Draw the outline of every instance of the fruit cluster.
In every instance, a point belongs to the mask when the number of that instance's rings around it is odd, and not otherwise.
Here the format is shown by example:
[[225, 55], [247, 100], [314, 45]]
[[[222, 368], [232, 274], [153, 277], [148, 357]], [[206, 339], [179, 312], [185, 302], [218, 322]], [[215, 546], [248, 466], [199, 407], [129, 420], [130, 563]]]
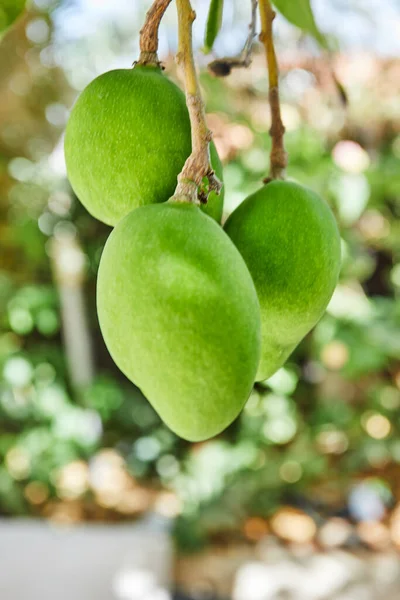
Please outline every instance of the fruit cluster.
[[[334, 218], [327, 204], [311, 191], [294, 183], [279, 181], [269, 183], [244, 201], [230, 216], [222, 229], [223, 194], [211, 193], [207, 204], [200, 206], [172, 199], [178, 175], [191, 151], [191, 130], [184, 95], [156, 66], [137, 66], [130, 70], [111, 71], [95, 79], [81, 94], [71, 114], [66, 132], [65, 151], [69, 179], [76, 194], [93, 216], [115, 227], [104, 248], [98, 275], [97, 296], [99, 321], [107, 347], [120, 370], [139, 387], [169, 427], [179, 435], [191, 441], [204, 440], [219, 433], [234, 420], [249, 397], [254, 381], [267, 379], [282, 365], [299, 342], [321, 317], [336, 285], [340, 264], [340, 239]], [[221, 180], [223, 171], [215, 148], [211, 143], [211, 164]]]

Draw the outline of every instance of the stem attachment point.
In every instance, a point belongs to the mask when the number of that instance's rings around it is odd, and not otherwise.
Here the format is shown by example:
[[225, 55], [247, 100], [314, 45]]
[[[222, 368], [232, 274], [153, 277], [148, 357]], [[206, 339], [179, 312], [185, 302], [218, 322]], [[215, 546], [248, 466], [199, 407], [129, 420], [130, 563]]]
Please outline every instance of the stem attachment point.
[[160, 23], [168, 6], [172, 0], [154, 0], [153, 4], [146, 14], [145, 22], [140, 32], [140, 54], [139, 59], [135, 64], [139, 65], [160, 66], [161, 65], [158, 59], [158, 34]]
[[[191, 6], [190, 0], [176, 0], [178, 15], [179, 43], [176, 59], [184, 73], [186, 96], [186, 102], [189, 114], [191, 127], [192, 151], [178, 177], [178, 183], [173, 198], [177, 201], [191, 202], [197, 204], [206, 203], [209, 194], [212, 190], [219, 194], [222, 186], [215, 175], [210, 162], [209, 144], [212, 139], [212, 134], [206, 124], [204, 104], [202, 98], [194, 60], [192, 44], [192, 24], [196, 17], [196, 13]], [[206, 177], [209, 186], [203, 186], [203, 181]]]

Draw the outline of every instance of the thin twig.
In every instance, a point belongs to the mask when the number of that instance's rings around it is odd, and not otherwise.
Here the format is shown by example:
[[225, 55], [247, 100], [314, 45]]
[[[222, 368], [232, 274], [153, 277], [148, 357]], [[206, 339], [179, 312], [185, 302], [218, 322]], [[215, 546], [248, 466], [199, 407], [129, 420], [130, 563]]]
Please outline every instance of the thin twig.
[[214, 75], [220, 77], [224, 77], [229, 75], [233, 68], [247, 68], [250, 66], [252, 58], [252, 51], [254, 39], [256, 35], [257, 11], [258, 0], [251, 0], [252, 10], [251, 21], [249, 27], [249, 33], [241, 53], [236, 57], [227, 57], [214, 60], [208, 66], [209, 71]]
[[145, 65], [160, 65], [158, 58], [158, 36], [159, 26], [166, 10], [172, 0], [155, 0], [146, 15], [145, 22], [140, 32], [140, 57], [136, 64]]
[[284, 143], [284, 138], [285, 128], [282, 121], [281, 116], [279, 92], [279, 72], [273, 39], [273, 22], [275, 15], [270, 0], [259, 0], [259, 8], [261, 20], [261, 33], [259, 37], [265, 48], [268, 67], [269, 79], [269, 98], [271, 117], [271, 127], [269, 132], [271, 137], [272, 143], [270, 158], [270, 173], [265, 182], [275, 179], [284, 179], [287, 165], [288, 156], [285, 150]]
[[249, 34], [247, 38], [243, 49], [241, 54], [243, 63], [245, 66], [249, 66], [251, 62], [251, 53], [255, 36], [256, 36], [257, 14], [258, 0], [251, 0], [252, 9], [251, 14], [251, 21], [249, 27]]
[[[192, 25], [196, 15], [191, 6], [190, 0], [177, 0], [179, 40], [178, 45], [177, 62], [183, 69], [185, 81], [186, 100], [190, 118], [192, 142], [192, 152], [178, 177], [178, 184], [175, 191], [174, 199], [180, 201], [187, 201], [195, 203], [207, 202], [208, 193], [213, 190], [218, 194], [221, 188], [221, 184], [215, 175], [210, 162], [209, 146], [212, 136], [206, 124], [204, 106], [194, 60], [192, 44]], [[208, 178], [208, 191], [202, 190], [203, 178]]]

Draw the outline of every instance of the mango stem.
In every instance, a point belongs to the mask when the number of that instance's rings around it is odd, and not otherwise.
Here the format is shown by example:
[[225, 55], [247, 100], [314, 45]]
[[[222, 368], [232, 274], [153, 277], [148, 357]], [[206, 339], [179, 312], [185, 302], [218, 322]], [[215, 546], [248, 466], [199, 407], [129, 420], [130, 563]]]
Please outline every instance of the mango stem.
[[284, 144], [284, 138], [285, 128], [282, 121], [281, 115], [279, 89], [279, 71], [273, 38], [273, 21], [276, 14], [273, 9], [270, 0], [259, 0], [259, 9], [261, 21], [261, 32], [259, 38], [265, 48], [269, 78], [269, 101], [271, 117], [271, 127], [269, 132], [272, 142], [270, 157], [270, 172], [269, 177], [264, 180], [265, 184], [274, 179], [284, 179], [288, 160], [288, 156]]
[[[175, 201], [192, 202], [198, 204], [207, 202], [207, 198], [210, 192], [214, 191], [219, 195], [221, 188], [221, 184], [215, 175], [210, 162], [209, 144], [212, 139], [212, 134], [206, 124], [204, 103], [203, 102], [193, 54], [192, 33], [192, 26], [196, 16], [189, 0], [176, 0], [178, 16], [178, 50], [175, 62], [183, 69], [185, 83], [186, 101], [190, 119], [191, 127], [192, 151], [178, 177], [178, 183], [173, 197]], [[202, 190], [203, 178], [208, 178], [208, 190]]]
[[158, 57], [158, 35], [160, 23], [168, 6], [172, 0], [154, 0], [154, 1], [151, 7], [147, 12], [145, 22], [140, 32], [140, 57], [136, 64], [143, 65], [148, 65], [161, 66]]

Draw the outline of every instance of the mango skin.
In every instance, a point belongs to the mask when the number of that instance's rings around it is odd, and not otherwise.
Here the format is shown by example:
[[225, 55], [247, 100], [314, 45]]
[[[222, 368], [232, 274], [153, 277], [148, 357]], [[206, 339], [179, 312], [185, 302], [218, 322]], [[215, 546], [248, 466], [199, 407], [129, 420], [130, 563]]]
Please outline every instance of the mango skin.
[[262, 329], [262, 349], [260, 363], [256, 379], [260, 381], [267, 379], [283, 364], [301, 340], [321, 318], [336, 286], [341, 264], [340, 236], [335, 219], [328, 205], [313, 191], [292, 182], [275, 181], [268, 184], [249, 197], [230, 215], [225, 224], [225, 230], [241, 253], [251, 273], [260, 301]]
[[253, 282], [243, 259], [221, 227], [197, 207], [187, 203], [168, 202], [139, 208], [123, 219], [112, 232], [105, 246], [100, 263], [97, 285], [97, 306], [100, 325], [104, 339], [114, 361], [124, 374], [139, 387], [167, 425], [178, 435], [190, 441], [205, 440], [221, 432], [236, 418], [250, 395], [259, 362], [261, 342], [259, 304]]
[[[123, 69], [106, 72], [92, 81], [80, 95], [72, 110], [66, 129], [64, 149], [68, 175], [72, 188], [86, 209], [97, 219], [113, 226], [133, 209], [143, 205], [166, 201], [173, 195], [177, 182], [177, 177], [191, 152], [191, 134], [189, 117], [183, 92], [156, 67], [137, 66], [132, 69]], [[212, 192], [203, 210], [220, 223], [223, 209], [223, 189], [219, 196]], [[211, 163], [218, 177], [222, 182], [222, 167], [215, 146], [210, 144]]]

